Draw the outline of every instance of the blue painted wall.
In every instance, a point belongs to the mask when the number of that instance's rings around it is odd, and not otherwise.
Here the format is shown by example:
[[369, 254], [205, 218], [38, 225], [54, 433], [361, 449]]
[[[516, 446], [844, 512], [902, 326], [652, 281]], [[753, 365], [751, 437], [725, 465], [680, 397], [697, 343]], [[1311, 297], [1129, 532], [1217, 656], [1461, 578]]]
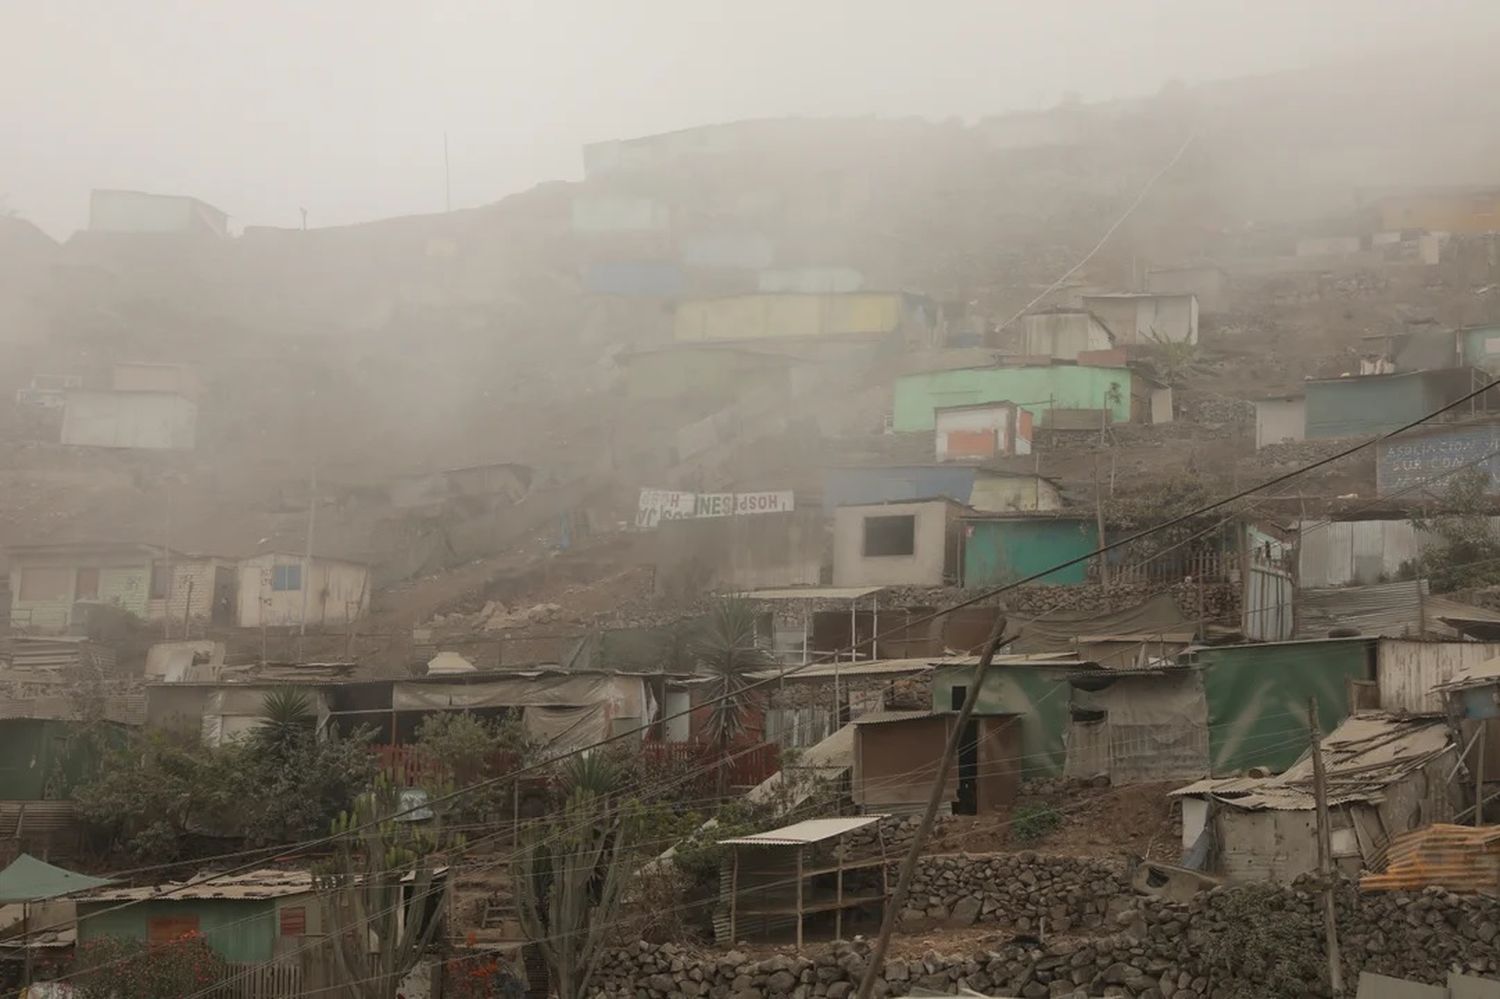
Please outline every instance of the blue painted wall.
[[969, 503], [976, 476], [975, 467], [959, 465], [915, 465], [894, 467], [836, 468], [826, 470], [824, 476], [824, 510], [830, 516], [838, 506], [907, 501], [915, 499], [946, 497], [961, 503]]
[[1464, 394], [1453, 395], [1452, 372], [1443, 371], [1364, 377], [1308, 382], [1305, 390], [1306, 420], [1306, 437], [1310, 439], [1369, 436], [1394, 430], [1438, 409], [1447, 402]]
[[617, 261], [591, 264], [584, 271], [583, 278], [585, 289], [592, 294], [651, 297], [677, 297], [684, 290], [684, 273], [678, 265], [670, 262]]

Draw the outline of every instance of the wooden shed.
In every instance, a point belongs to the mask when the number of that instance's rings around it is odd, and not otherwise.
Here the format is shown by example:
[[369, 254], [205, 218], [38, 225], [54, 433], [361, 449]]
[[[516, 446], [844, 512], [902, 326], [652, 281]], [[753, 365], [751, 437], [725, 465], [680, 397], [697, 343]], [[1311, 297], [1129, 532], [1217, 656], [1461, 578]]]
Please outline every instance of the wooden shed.
[[718, 927], [721, 942], [736, 943], [745, 931], [747, 938], [769, 942], [793, 933], [799, 949], [809, 934], [841, 939], [848, 925], [880, 926], [889, 898], [888, 867], [883, 836], [878, 824], [885, 814], [807, 820], [767, 832], [718, 841], [733, 849], [727, 878], [722, 878], [721, 913], [728, 919]]

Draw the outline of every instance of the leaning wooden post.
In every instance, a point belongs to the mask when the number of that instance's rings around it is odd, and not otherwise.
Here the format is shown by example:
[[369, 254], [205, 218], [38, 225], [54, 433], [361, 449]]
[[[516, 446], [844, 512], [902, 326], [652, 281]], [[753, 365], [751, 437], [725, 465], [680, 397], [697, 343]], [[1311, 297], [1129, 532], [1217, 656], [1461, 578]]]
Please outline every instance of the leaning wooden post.
[[1320, 876], [1324, 882], [1324, 908], [1326, 947], [1329, 969], [1331, 990], [1336, 997], [1344, 993], [1340, 950], [1337, 933], [1336, 914], [1333, 884], [1333, 864], [1331, 840], [1331, 829], [1324, 762], [1321, 753], [1321, 737], [1316, 698], [1309, 698], [1309, 721], [1316, 807], [1318, 848]]
[[1002, 639], [1007, 620], [1001, 613], [997, 618], [972, 676], [966, 696], [944, 749], [922, 821], [902, 862], [895, 891], [887, 903], [881, 927], [860, 982], [857, 999], [870, 999], [876, 978], [883, 970], [884, 960], [896, 922], [909, 894], [915, 867], [933, 826], [964, 730], [975, 709], [984, 680]]

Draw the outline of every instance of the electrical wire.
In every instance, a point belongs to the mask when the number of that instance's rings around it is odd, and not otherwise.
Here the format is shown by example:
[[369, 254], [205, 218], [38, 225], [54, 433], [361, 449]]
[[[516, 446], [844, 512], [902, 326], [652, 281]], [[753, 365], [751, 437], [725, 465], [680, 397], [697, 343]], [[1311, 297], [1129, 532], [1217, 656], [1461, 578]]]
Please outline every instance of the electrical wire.
[[[1462, 397], [1393, 430], [1361, 442], [1153, 526], [1099, 546], [1093, 551], [1067, 560], [1017, 580], [999, 585], [881, 634], [854, 641], [847, 651], [853, 651], [915, 625], [935, 620], [1040, 579], [1055, 572], [1086, 561], [1178, 525], [1339, 460], [1419, 426], [1500, 385], [1497, 378]], [[741, 686], [739, 690], [664, 717], [649, 724], [617, 733], [585, 747], [578, 747], [548, 761], [521, 767], [509, 773], [485, 779], [429, 800], [426, 804], [405, 809], [385, 819], [401, 818], [423, 808], [452, 801], [479, 790], [536, 771], [564, 759], [643, 734], [650, 727], [728, 699], [781, 680], [811, 666], [829, 661], [826, 656]], [[286, 846], [282, 853], [328, 845], [340, 838], [339, 833]], [[100, 913], [165, 898], [187, 887], [179, 885]], [[254, 862], [209, 876], [196, 883], [225, 878], [254, 868]], [[342, 835], [349, 835], [369, 827], [369, 823]], [[834, 657], [847, 650], [839, 649], [828, 655]]]

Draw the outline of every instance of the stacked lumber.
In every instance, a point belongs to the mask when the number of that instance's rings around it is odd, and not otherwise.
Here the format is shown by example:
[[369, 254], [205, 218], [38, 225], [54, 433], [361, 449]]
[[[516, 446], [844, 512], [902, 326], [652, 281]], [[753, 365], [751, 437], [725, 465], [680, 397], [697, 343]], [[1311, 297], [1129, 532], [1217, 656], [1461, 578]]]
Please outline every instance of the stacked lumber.
[[1472, 827], [1447, 824], [1435, 824], [1394, 837], [1388, 847], [1386, 871], [1364, 875], [1359, 883], [1362, 890], [1418, 890], [1432, 886], [1458, 891], [1500, 891], [1500, 827]]

